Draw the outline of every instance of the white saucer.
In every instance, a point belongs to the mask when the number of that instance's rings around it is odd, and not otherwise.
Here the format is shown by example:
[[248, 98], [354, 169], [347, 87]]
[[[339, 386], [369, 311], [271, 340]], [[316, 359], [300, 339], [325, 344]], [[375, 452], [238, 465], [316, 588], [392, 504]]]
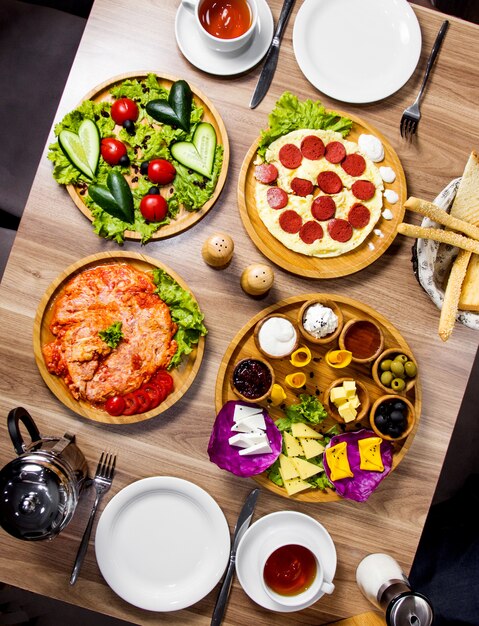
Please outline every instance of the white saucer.
[[187, 60], [199, 69], [214, 75], [227, 76], [238, 74], [247, 71], [256, 65], [264, 56], [272, 40], [274, 25], [272, 14], [266, 0], [258, 0], [258, 17], [257, 32], [254, 36], [251, 44], [244, 50], [232, 53], [217, 52], [207, 47], [196, 28], [193, 14], [180, 3], [175, 20], [175, 33], [178, 46]]
[[243, 589], [251, 599], [264, 608], [279, 612], [290, 612], [302, 610], [317, 602], [324, 594], [321, 590], [310, 602], [294, 607], [281, 605], [272, 599], [263, 588], [261, 566], [263, 560], [267, 555], [279, 537], [286, 544], [301, 540], [307, 540], [317, 547], [322, 559], [325, 581], [332, 582], [336, 571], [337, 558], [334, 544], [330, 535], [322, 525], [310, 516], [295, 511], [280, 511], [265, 516], [252, 524], [239, 543], [236, 558], [236, 571], [238, 579]]

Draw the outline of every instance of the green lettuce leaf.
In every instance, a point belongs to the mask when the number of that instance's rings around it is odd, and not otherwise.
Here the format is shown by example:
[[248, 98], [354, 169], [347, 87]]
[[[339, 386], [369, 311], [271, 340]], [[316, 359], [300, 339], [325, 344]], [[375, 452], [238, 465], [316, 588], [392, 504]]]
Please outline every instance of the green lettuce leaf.
[[327, 112], [319, 100], [315, 102], [309, 99], [302, 101], [289, 92], [284, 92], [277, 102], [268, 119], [269, 125], [268, 129], [262, 131], [259, 144], [258, 154], [264, 159], [267, 148], [276, 139], [294, 130], [306, 128], [339, 131], [345, 138], [351, 129], [353, 122], [349, 119], [341, 116], [334, 112]]
[[204, 316], [201, 312], [197, 303], [189, 292], [183, 289], [168, 273], [161, 269], [155, 269], [153, 272], [153, 279], [157, 287], [156, 292], [160, 297], [169, 307], [173, 321], [179, 326], [174, 338], [178, 345], [178, 349], [169, 365], [168, 369], [178, 366], [183, 356], [191, 353], [194, 347], [198, 342], [201, 336], [207, 335], [207, 330], [203, 322]]
[[300, 394], [299, 398], [301, 402], [287, 406], [285, 410], [285, 420], [289, 420], [289, 425], [295, 422], [302, 422], [315, 424], [319, 424], [327, 418], [327, 412], [316, 396], [304, 394]]
[[122, 323], [123, 322], [119, 321], [112, 324], [104, 330], [98, 333], [100, 337], [109, 347], [113, 349], [117, 347], [123, 337], [122, 327]]

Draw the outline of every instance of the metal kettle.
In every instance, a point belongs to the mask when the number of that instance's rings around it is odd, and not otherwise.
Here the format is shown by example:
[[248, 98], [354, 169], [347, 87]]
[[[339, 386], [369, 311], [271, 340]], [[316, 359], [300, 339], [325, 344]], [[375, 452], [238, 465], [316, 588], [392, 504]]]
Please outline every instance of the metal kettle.
[[[38, 429], [29, 413], [23, 407], [17, 407], [9, 412], [7, 420], [9, 434], [18, 457], [6, 465], [0, 472], [0, 526], [14, 537], [25, 540], [35, 540], [52, 539], [69, 523], [74, 513], [83, 488], [89, 484], [87, 461], [75, 442], [75, 436], [67, 433], [61, 437], [41, 437]], [[32, 442], [26, 445], [20, 432], [20, 421], [24, 424]]]

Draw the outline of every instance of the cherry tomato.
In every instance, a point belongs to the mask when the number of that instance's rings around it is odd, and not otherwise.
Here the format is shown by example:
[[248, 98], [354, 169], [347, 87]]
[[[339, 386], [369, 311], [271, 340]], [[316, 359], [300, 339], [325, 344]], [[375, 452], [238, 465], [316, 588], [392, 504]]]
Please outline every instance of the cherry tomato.
[[168, 204], [163, 196], [156, 194], [155, 195], [149, 194], [143, 197], [140, 203], [140, 210], [143, 216], [147, 221], [154, 222], [158, 222], [164, 219], [168, 210]]
[[113, 396], [108, 398], [104, 406], [105, 410], [112, 416], [118, 416], [122, 415], [125, 408], [125, 399], [121, 396]]
[[133, 392], [138, 406], [138, 413], [143, 413], [148, 411], [150, 407], [150, 396], [142, 389], [140, 388]]
[[139, 411], [138, 403], [133, 391], [123, 396], [123, 399], [125, 403], [125, 407], [123, 411], [123, 415], [129, 416], [138, 413]]
[[148, 177], [150, 181], [156, 184], [166, 185], [172, 182], [176, 175], [176, 169], [170, 162], [164, 159], [154, 159], [148, 163]]
[[127, 155], [127, 151], [126, 147], [122, 142], [117, 139], [113, 138], [103, 138], [101, 141], [101, 155], [103, 158], [109, 165], [114, 166], [118, 164], [122, 158]]
[[147, 393], [150, 398], [150, 410], [156, 408], [166, 397], [166, 391], [161, 387], [153, 382], [149, 382], [142, 385], [141, 389]]
[[114, 102], [111, 108], [111, 116], [115, 123], [119, 125], [123, 125], [125, 121], [136, 121], [139, 114], [139, 110], [137, 104], [132, 100], [128, 98], [120, 98]]
[[168, 395], [173, 391], [174, 383], [172, 376], [165, 370], [158, 370], [152, 378], [150, 382], [154, 382], [154, 383], [164, 387], [166, 391], [167, 395]]

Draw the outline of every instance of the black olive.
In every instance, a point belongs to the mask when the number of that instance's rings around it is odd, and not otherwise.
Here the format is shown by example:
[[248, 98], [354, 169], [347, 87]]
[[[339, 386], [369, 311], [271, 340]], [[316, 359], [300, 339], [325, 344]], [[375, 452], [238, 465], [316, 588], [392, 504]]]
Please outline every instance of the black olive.
[[390, 415], [390, 419], [393, 424], [403, 424], [406, 419], [403, 412], [399, 410], [393, 410]]
[[395, 438], [399, 437], [402, 433], [404, 431], [400, 429], [395, 426], [390, 426], [386, 434], [388, 434], [390, 437]]
[[150, 187], [147, 193], [149, 194], [147, 195], [158, 195], [160, 192], [158, 188], [159, 187], [153, 186], [151, 187]]
[[387, 428], [388, 424], [388, 422], [386, 418], [382, 415], [377, 413], [374, 419], [376, 427], [382, 432]]
[[127, 131], [128, 134], [133, 135], [135, 134], [135, 125], [133, 121], [131, 120], [125, 120], [123, 124], [123, 128]]
[[401, 400], [396, 400], [393, 405], [393, 409], [396, 410], [400, 411], [405, 412], [407, 411], [407, 407], [406, 403]]
[[141, 174], [146, 175], [147, 175], [148, 171], [149, 162], [147, 161], [143, 162], [142, 162], [140, 166], [140, 170]]
[[130, 160], [128, 156], [127, 155], [123, 155], [119, 160], [119, 165], [123, 167], [126, 167], [130, 165]]

